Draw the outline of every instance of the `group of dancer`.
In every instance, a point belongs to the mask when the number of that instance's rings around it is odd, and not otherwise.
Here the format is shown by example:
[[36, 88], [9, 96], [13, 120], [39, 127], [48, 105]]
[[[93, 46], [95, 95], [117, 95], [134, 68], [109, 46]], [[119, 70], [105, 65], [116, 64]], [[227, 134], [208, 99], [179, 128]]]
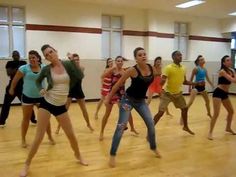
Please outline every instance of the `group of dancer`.
[[[127, 123], [129, 122], [131, 131], [138, 134], [134, 126], [131, 111], [134, 108], [143, 120], [147, 128], [147, 139], [150, 145], [150, 148], [156, 157], [161, 158], [161, 155], [157, 146], [156, 139], [155, 126], [163, 115], [165, 111], [169, 116], [168, 104], [172, 101], [176, 108], [181, 109], [181, 118], [183, 122], [183, 130], [194, 136], [194, 132], [188, 127], [188, 109], [192, 104], [197, 93], [202, 95], [206, 104], [207, 114], [211, 119], [210, 128], [208, 136], [208, 140], [213, 140], [213, 130], [219, 114], [221, 102], [228, 112], [227, 119], [226, 131], [234, 135], [236, 134], [231, 128], [233, 113], [233, 108], [228, 96], [229, 87], [232, 82], [236, 83], [236, 76], [234, 70], [231, 69], [232, 63], [231, 58], [226, 55], [221, 60], [221, 67], [219, 73], [218, 84], [213, 93], [213, 117], [210, 111], [210, 103], [205, 86], [207, 80], [213, 88], [213, 85], [209, 78], [205, 65], [205, 60], [202, 56], [198, 56], [195, 62], [196, 66], [193, 70], [190, 80], [186, 80], [186, 70], [182, 63], [182, 55], [180, 51], [173, 51], [172, 56], [173, 62], [165, 67], [162, 73], [161, 57], [157, 57], [154, 62], [154, 67], [147, 63], [147, 58], [145, 50], [139, 47], [134, 50], [134, 56], [136, 63], [133, 67], [123, 68], [123, 64], [124, 60], [122, 56], [117, 56], [115, 60], [115, 67], [111, 58], [107, 59], [106, 69], [102, 75], [102, 80], [101, 99], [97, 107], [94, 119], [98, 119], [98, 112], [102, 104], [105, 103], [106, 109], [102, 121], [99, 139], [101, 142], [104, 138], [104, 130], [111, 112], [114, 104], [117, 103], [119, 108], [119, 115], [111, 146], [109, 163], [110, 167], [116, 167], [116, 156], [120, 141], [124, 132], [127, 128]], [[67, 111], [72, 100], [72, 97], [76, 99], [81, 109], [88, 128], [92, 131], [94, 130], [89, 120], [88, 112], [85, 105], [84, 94], [81, 86], [84, 75], [84, 68], [80, 64], [80, 59], [78, 54], [68, 54], [69, 60], [63, 61], [59, 59], [57, 52], [52, 46], [46, 44], [42, 46], [41, 50], [45, 58], [51, 64], [45, 65], [41, 63], [41, 57], [38, 52], [33, 50], [29, 52], [29, 64], [17, 65], [12, 73], [7, 69], [11, 79], [6, 92], [12, 98], [17, 95], [16, 90], [18, 83], [23, 83], [21, 96], [19, 96], [22, 102], [23, 118], [21, 127], [22, 147], [27, 147], [26, 136], [29, 125], [29, 121], [34, 114], [33, 109], [34, 104], [38, 107], [37, 122], [37, 128], [35, 137], [22, 170], [20, 176], [27, 176], [31, 162], [37, 151], [46, 131], [47, 132], [50, 143], [56, 144], [51, 134], [50, 119], [51, 114], [57, 118], [58, 126], [56, 133], [59, 133], [60, 126], [64, 130], [76, 158], [82, 165], [88, 165], [81, 155], [76, 137]], [[160, 103], [158, 113], [153, 117], [148, 106], [154, 93], [160, 94]], [[182, 94], [182, 85], [190, 85], [190, 97], [188, 105]], [[132, 79], [129, 87], [125, 90], [125, 82], [128, 78]], [[5, 126], [6, 117], [5, 120], [0, 124]], [[146, 101], [146, 94], [149, 96]], [[45, 82], [45, 78], [47, 82], [47, 88]]]

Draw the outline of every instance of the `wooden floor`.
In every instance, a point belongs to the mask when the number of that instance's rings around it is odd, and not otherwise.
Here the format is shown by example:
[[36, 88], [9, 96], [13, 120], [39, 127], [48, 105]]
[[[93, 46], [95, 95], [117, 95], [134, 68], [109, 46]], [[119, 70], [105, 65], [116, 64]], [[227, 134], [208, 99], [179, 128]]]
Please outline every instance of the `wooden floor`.
[[[73, 103], [69, 111], [79, 143], [82, 154], [89, 163], [88, 167], [80, 166], [75, 160], [71, 149], [67, 139], [62, 131], [57, 135], [53, 134], [57, 144], [54, 146], [49, 144], [46, 135], [32, 163], [29, 175], [31, 177], [130, 177], [221, 177], [236, 177], [236, 136], [228, 134], [224, 131], [226, 123], [226, 112], [223, 107], [216, 125], [214, 133], [215, 140], [211, 141], [206, 138], [209, 127], [209, 118], [207, 117], [203, 99], [198, 95], [195, 101], [189, 112], [189, 126], [197, 135], [192, 136], [181, 130], [179, 123], [180, 111], [175, 109], [171, 103], [170, 110], [174, 118], [164, 116], [156, 128], [158, 146], [163, 158], [159, 159], [154, 157], [145, 138], [146, 134], [146, 128], [142, 120], [134, 110], [133, 116], [136, 129], [140, 132], [140, 136], [134, 136], [129, 130], [125, 132], [120, 145], [117, 157], [117, 168], [109, 168], [108, 163], [109, 151], [118, 113], [115, 106], [105, 131], [105, 138], [103, 142], [98, 141], [102, 115], [104, 111], [104, 106], [100, 112], [98, 121], [94, 119], [94, 113], [97, 102], [87, 103], [91, 122], [95, 129], [92, 134], [87, 127], [77, 104]], [[26, 157], [29, 149], [20, 148], [20, 124], [22, 117], [21, 106], [12, 106], [7, 125], [4, 129], [0, 129], [0, 177], [17, 177]], [[159, 98], [154, 98], [150, 107], [153, 114], [156, 114], [159, 103]], [[27, 137], [29, 143], [32, 142], [36, 127], [31, 125]], [[53, 116], [51, 120], [53, 131], [55, 131], [57, 124]], [[236, 109], [236, 96], [230, 96], [235, 109]], [[236, 123], [234, 119], [232, 128], [236, 130]]]

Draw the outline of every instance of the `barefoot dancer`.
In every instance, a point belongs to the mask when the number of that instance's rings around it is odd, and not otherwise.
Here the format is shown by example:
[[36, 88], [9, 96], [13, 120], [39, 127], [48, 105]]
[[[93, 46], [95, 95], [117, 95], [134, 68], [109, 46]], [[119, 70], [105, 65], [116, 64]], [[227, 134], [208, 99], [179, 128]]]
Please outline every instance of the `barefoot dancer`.
[[[100, 134], [99, 140], [102, 141], [103, 139], [104, 134], [104, 130], [111, 112], [114, 104], [118, 103], [118, 107], [119, 106], [119, 102], [122, 96], [124, 95], [125, 89], [124, 82], [123, 85], [121, 85], [117, 91], [113, 96], [109, 104], [106, 105], [106, 110], [102, 120], [102, 122]], [[106, 77], [111, 75], [111, 87], [115, 85], [115, 83], [117, 83], [124, 73], [125, 71], [125, 69], [121, 67], [123, 67], [123, 61], [124, 61], [123, 57], [119, 56], [117, 56], [115, 60], [116, 66], [107, 70], [103, 75], [103, 77]], [[130, 114], [129, 122], [131, 127], [131, 132], [134, 132], [137, 136], [138, 132], [135, 129], [134, 127], [132, 115]]]
[[154, 78], [154, 68], [150, 65], [145, 62], [147, 62], [146, 53], [144, 49], [139, 47], [134, 50], [134, 56], [137, 64], [135, 66], [131, 67], [127, 70], [125, 72], [116, 84], [112, 88], [111, 92], [107, 96], [105, 103], [108, 105], [112, 97], [123, 83], [129, 78], [131, 78], [131, 85], [127, 88], [125, 96], [121, 98], [120, 105], [119, 118], [117, 124], [116, 130], [115, 130], [112, 142], [110, 153], [110, 158], [109, 163], [110, 167], [116, 167], [115, 159], [117, 150], [125, 128], [129, 118], [131, 110], [134, 108], [139, 114], [144, 121], [148, 130], [148, 136], [150, 145], [150, 149], [155, 153], [156, 157], [161, 157], [157, 149], [155, 137], [155, 130], [153, 121], [151, 113], [147, 104], [145, 100], [147, 90], [149, 86], [152, 82]]
[[218, 85], [216, 89], [214, 90], [213, 95], [213, 107], [214, 111], [213, 116], [211, 120], [209, 134], [208, 133], [208, 138], [209, 140], [213, 140], [213, 131], [215, 124], [220, 112], [220, 108], [221, 104], [222, 103], [228, 113], [227, 118], [227, 122], [225, 131], [231, 133], [231, 134], [236, 135], [236, 133], [231, 129], [231, 125], [233, 117], [233, 111], [234, 113], [233, 107], [229, 98], [228, 95], [229, 88], [232, 82], [236, 83], [236, 75], [234, 71], [231, 67], [232, 66], [232, 62], [231, 58], [227, 55], [221, 59], [221, 69], [219, 72]]
[[[162, 93], [161, 77], [162, 71], [162, 58], [160, 57], [156, 57], [154, 61], [154, 66], [157, 72], [157, 76], [156, 76], [151, 84], [148, 89], [148, 93], [147, 93], [148, 95], [147, 102], [148, 106], [151, 102], [153, 94], [155, 93], [159, 94], [160, 97]], [[169, 111], [167, 106], [166, 113], [166, 115], [172, 116]]]
[[111, 86], [111, 75], [109, 75], [105, 77], [104, 78], [104, 73], [111, 68], [112, 68], [113, 64], [113, 62], [112, 58], [107, 58], [106, 62], [106, 66], [104, 71], [101, 77], [102, 83], [101, 94], [101, 98], [98, 103], [96, 109], [95, 115], [95, 119], [98, 119], [98, 113], [102, 105], [106, 95], [110, 92]]
[[[72, 98], [74, 98], [76, 99], [78, 104], [79, 104], [81, 110], [84, 118], [87, 124], [87, 127], [91, 130], [89, 131], [94, 131], [94, 130], [90, 123], [89, 118], [88, 112], [85, 103], [85, 99], [84, 101], [85, 96], [82, 89], [82, 79], [79, 79], [76, 83], [73, 88], [71, 88], [69, 93], [66, 106], [67, 110], [68, 110], [70, 105], [72, 101]], [[74, 61], [78, 69], [82, 71], [84, 74], [84, 67], [80, 65], [80, 59], [78, 54], [72, 54], [72, 56], [68, 57], [69, 59]], [[60, 129], [60, 125], [58, 122], [58, 128], [57, 126], [56, 134], [58, 134]]]
[[[38, 112], [38, 119], [36, 135], [34, 141], [30, 150], [23, 169], [20, 174], [21, 177], [27, 176], [28, 172], [32, 159], [35, 155], [37, 151], [42, 140], [49, 122], [50, 116], [52, 114], [56, 117], [67, 137], [74, 152], [75, 158], [83, 165], [88, 165], [83, 159], [80, 153], [78, 144], [71, 122], [65, 106], [70, 87], [72, 87], [78, 79], [82, 79], [83, 75], [82, 71], [79, 71], [73, 61], [61, 61], [58, 57], [57, 51], [49, 45], [44, 45], [41, 49], [45, 57], [50, 63], [50, 64], [44, 67], [41, 72], [36, 82], [37, 86], [44, 98], [43, 99], [40, 104]], [[48, 84], [47, 89], [41, 87], [41, 83], [46, 77]]]
[[207, 111], [207, 114], [211, 119], [212, 115], [211, 117], [210, 107], [210, 103], [208, 95], [206, 90], [205, 89], [205, 78], [211, 86], [213, 89], [213, 85], [210, 79], [209, 78], [207, 70], [204, 66], [205, 64], [205, 59], [201, 56], [203, 55], [199, 55], [195, 61], [195, 63], [196, 67], [193, 70], [191, 76], [190, 81], [194, 81], [193, 80], [195, 76], [195, 82], [200, 82], [204, 83], [200, 86], [196, 86], [191, 90], [191, 85], [190, 88], [190, 98], [188, 103], [187, 105], [189, 109], [191, 106], [197, 94], [198, 93], [199, 93], [203, 96], [205, 103]]

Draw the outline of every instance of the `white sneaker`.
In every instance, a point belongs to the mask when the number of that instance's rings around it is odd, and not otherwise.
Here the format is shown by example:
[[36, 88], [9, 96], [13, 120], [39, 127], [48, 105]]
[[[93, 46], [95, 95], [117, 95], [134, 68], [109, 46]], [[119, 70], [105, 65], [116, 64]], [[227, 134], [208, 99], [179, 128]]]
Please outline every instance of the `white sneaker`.
[[0, 124], [0, 128], [2, 128], [6, 127], [6, 124]]

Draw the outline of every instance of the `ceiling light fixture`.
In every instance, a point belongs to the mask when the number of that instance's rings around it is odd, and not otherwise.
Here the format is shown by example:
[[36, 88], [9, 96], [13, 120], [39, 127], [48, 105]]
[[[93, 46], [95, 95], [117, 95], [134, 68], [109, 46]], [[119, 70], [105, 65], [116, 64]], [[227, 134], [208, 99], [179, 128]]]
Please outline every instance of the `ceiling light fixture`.
[[230, 13], [227, 15], [236, 16], [236, 12], [232, 12], [234, 13]]
[[206, 2], [203, 0], [193, 0], [191, 1], [177, 5], [175, 6], [178, 8], [187, 8], [201, 4]]

